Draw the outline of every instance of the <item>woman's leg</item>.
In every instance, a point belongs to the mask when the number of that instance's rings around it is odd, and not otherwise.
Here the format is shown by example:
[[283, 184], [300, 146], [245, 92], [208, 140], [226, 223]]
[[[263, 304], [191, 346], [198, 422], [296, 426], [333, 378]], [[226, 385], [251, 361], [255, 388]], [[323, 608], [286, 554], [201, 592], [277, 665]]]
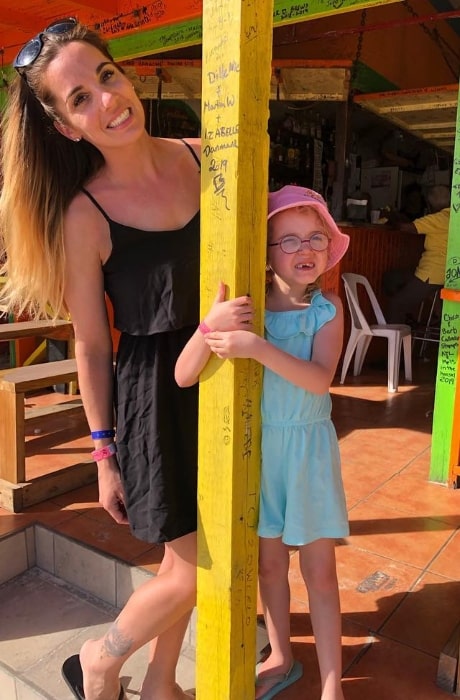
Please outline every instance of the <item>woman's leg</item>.
[[340, 603], [336, 569], [334, 539], [321, 539], [299, 548], [301, 572], [308, 590], [310, 613], [313, 628], [320, 671], [322, 688], [321, 700], [344, 700], [341, 684], [342, 666], [341, 625]]
[[177, 623], [153, 640], [151, 644], [149, 665], [143, 682], [140, 700], [155, 698], [173, 697], [178, 700], [184, 700], [188, 697], [176, 682], [176, 669], [185, 634], [192, 611], [188, 611]]
[[[267, 660], [260, 665], [258, 675], [260, 679], [271, 676], [288, 672], [292, 663], [292, 655], [290, 639], [290, 593], [288, 580], [289, 562], [289, 550], [282, 542], [281, 538], [259, 538], [259, 587], [267, 631], [271, 648], [271, 653]], [[269, 690], [270, 686], [268, 682], [256, 689], [256, 698], [261, 696]]]
[[[170, 692], [176, 692], [178, 698], [186, 698], [176, 684], [176, 669], [185, 634], [192, 611], [190, 611], [174, 625], [157, 637], [153, 639], [150, 645], [149, 665], [144, 680], [141, 693], [141, 700], [145, 697], [147, 699], [158, 697], [164, 697], [164, 688], [171, 688]], [[167, 547], [157, 575], [167, 574], [173, 564], [173, 558], [170, 551]]]
[[[161, 641], [158, 654], [163, 658], [168, 655], [168, 644], [172, 663], [176, 664], [180, 648], [178, 641], [179, 630], [184, 630], [184, 619], [192, 610], [196, 600], [196, 532], [167, 543], [165, 547], [167, 560], [164, 571], [137, 589], [132, 595], [116, 620], [105, 635], [100, 640], [90, 640], [83, 645], [80, 655], [84, 676], [84, 690], [86, 700], [117, 700], [119, 692], [119, 673], [125, 661], [138, 649], [150, 640], [166, 633]], [[155, 684], [155, 692], [158, 696], [150, 696], [147, 700], [178, 700], [181, 696], [176, 686], [171, 686], [169, 678], [167, 686], [160, 689], [159, 684]], [[149, 683], [153, 683], [150, 668], [147, 674]]]

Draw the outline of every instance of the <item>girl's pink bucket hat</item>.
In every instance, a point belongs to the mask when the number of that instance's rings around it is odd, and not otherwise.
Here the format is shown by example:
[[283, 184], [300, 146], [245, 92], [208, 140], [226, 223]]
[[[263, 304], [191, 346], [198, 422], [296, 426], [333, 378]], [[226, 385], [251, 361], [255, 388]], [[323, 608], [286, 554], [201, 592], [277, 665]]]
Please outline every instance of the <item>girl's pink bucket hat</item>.
[[328, 261], [326, 270], [333, 268], [345, 254], [348, 248], [350, 240], [349, 236], [341, 232], [328, 210], [326, 202], [320, 194], [310, 189], [294, 185], [287, 185], [277, 191], [270, 192], [268, 198], [268, 220], [276, 214], [291, 208], [307, 206], [311, 207], [320, 215], [327, 225], [330, 238], [330, 243], [328, 251]]

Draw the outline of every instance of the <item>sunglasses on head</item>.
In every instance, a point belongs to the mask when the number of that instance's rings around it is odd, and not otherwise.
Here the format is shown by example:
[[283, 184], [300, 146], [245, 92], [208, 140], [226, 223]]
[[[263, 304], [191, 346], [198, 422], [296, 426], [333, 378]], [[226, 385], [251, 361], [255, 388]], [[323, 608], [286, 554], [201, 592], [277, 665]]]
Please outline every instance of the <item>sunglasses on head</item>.
[[40, 55], [44, 44], [43, 39], [47, 34], [57, 35], [64, 34], [70, 31], [77, 25], [77, 19], [70, 17], [65, 19], [57, 20], [52, 23], [25, 44], [14, 59], [13, 66], [21, 76], [24, 70], [32, 65]]

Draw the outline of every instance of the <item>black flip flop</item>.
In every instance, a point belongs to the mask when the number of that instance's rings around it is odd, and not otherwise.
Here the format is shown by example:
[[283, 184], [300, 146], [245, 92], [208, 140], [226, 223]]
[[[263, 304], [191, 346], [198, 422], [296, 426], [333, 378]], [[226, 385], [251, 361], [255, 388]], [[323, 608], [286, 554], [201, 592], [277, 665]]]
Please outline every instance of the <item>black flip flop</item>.
[[[70, 657], [65, 660], [62, 666], [61, 672], [65, 681], [77, 700], [85, 700], [83, 688], [83, 675], [79, 657], [78, 654]], [[121, 686], [118, 700], [123, 700], [124, 696], [124, 691]]]

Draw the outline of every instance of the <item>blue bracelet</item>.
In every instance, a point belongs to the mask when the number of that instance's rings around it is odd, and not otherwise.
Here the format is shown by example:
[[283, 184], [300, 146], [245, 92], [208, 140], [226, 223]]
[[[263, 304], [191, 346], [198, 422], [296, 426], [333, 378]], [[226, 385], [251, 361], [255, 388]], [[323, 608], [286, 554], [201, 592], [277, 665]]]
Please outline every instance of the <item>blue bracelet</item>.
[[94, 440], [99, 439], [110, 438], [114, 438], [115, 434], [115, 430], [113, 429], [105, 429], [107, 430], [92, 431], [91, 434], [91, 438]]

